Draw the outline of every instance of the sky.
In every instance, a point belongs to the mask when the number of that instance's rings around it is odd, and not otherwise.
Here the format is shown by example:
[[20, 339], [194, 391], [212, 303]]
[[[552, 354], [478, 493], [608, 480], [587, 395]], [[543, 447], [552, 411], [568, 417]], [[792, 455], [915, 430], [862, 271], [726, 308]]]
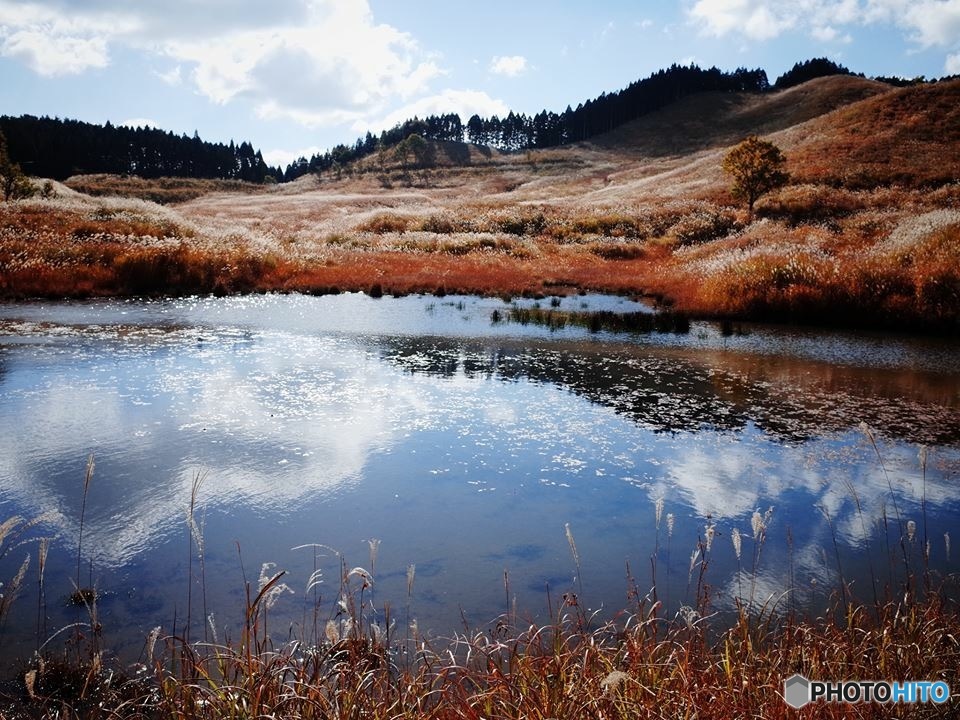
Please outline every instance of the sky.
[[681, 0], [673, 2], [488, 0], [478, 3], [429, 0], [0, 0], [0, 114], [27, 114], [156, 127], [217, 142], [250, 141], [275, 166], [381, 130], [410, 117], [457, 111], [461, 117], [564, 109], [678, 63], [733, 70], [740, 67], [765, 69], [771, 82], [800, 60], [824, 56], [868, 76], [939, 77], [960, 73], [960, 0]]

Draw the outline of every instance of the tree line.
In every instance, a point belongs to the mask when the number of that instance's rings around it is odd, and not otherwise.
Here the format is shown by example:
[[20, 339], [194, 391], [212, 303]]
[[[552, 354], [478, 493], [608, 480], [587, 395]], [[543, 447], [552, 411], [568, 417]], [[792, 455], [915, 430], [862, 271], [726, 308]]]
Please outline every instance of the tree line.
[[[533, 115], [510, 112], [505, 117], [472, 115], [465, 123], [456, 113], [409, 119], [377, 135], [369, 132], [351, 144], [340, 144], [323, 153], [299, 158], [284, 169], [269, 167], [250, 143], [230, 144], [204, 142], [195, 132], [193, 138], [151, 128], [135, 128], [29, 116], [0, 117], [0, 129], [7, 137], [10, 158], [31, 175], [61, 179], [80, 173], [134, 174], [147, 178], [173, 176], [246, 180], [250, 182], [290, 181], [307, 174], [340, 170], [354, 161], [378, 153], [383, 165], [388, 156], [386, 151], [413, 136], [432, 141], [468, 142], [513, 151], [552, 147], [587, 140], [690, 95], [703, 92], [761, 92], [784, 89], [824, 75], [853, 74], [850, 70], [826, 58], [817, 58], [797, 63], [771, 86], [764, 70], [740, 68], [732, 72], [673, 64], [616, 92], [606, 93], [560, 112], [543, 110]], [[876, 78], [892, 84], [913, 84], [925, 79]]]
[[733, 72], [724, 72], [714, 67], [704, 70], [694, 65], [682, 66], [675, 64], [616, 92], [606, 93], [559, 113], [545, 110], [532, 115], [511, 112], [502, 118], [495, 115], [486, 119], [474, 114], [465, 123], [455, 114], [410, 119], [382, 132], [378, 138], [369, 133], [351, 145], [339, 145], [326, 152], [308, 158], [300, 158], [285, 169], [283, 180], [288, 181], [308, 173], [335, 169], [386, 147], [395, 145], [411, 135], [417, 135], [427, 140], [469, 142], [510, 151], [545, 148], [586, 140], [692, 94], [709, 91], [732, 92], [763, 92], [770, 88], [765, 71], [740, 68]]
[[267, 166], [261, 154], [248, 142], [226, 144], [205, 142], [196, 133], [191, 137], [148, 127], [115, 126], [109, 122], [102, 126], [75, 120], [24, 115], [19, 117], [0, 116], [0, 130], [5, 136], [11, 161], [18, 163], [26, 174], [62, 180], [72, 175], [93, 173], [130, 174], [146, 178], [177, 177], [242, 180], [262, 184], [270, 178], [278, 179], [282, 171]]

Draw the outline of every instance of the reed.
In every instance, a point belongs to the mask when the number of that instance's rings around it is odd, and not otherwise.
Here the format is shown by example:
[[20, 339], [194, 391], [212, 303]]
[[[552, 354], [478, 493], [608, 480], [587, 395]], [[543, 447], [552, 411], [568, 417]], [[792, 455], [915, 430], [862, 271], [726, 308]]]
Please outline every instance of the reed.
[[[300, 636], [271, 637], [271, 610], [294, 592], [285, 583], [288, 574], [265, 562], [255, 583], [244, 580], [245, 597], [240, 637], [219, 639], [215, 628], [201, 641], [187, 641], [189, 621], [177, 637], [154, 627], [146, 636], [140, 660], [131, 670], [110, 659], [99, 642], [88, 643], [86, 657], [51, 653], [52, 640], [67, 631], [100, 625], [96, 594], [88, 600], [89, 621], [62, 628], [38, 648], [36, 657], [20, 676], [18, 703], [23, 715], [8, 712], [0, 686], [0, 712], [12, 720], [23, 717], [122, 718], [181, 720], [263, 717], [462, 720], [466, 719], [688, 717], [704, 718], [753, 717], [788, 720], [798, 716], [780, 698], [783, 679], [795, 672], [822, 679], [867, 678], [942, 680], [960, 687], [960, 614], [950, 582], [863, 604], [853, 595], [844, 576], [834, 518], [826, 507], [822, 510], [833, 539], [839, 582], [830, 605], [820, 615], [780, 614], [779, 603], [794, 592], [792, 534], [787, 527], [791, 585], [782, 596], [756, 601], [753, 585], [746, 599], [738, 584], [735, 616], [724, 622], [713, 606], [718, 594], [707, 581], [710, 562], [724, 552], [735, 555], [740, 579], [745, 541], [753, 540], [750, 572], [756, 582], [774, 514], [773, 508], [750, 515], [751, 535], [732, 524], [729, 545], [718, 542], [726, 523], [707, 517], [690, 558], [686, 603], [674, 617], [665, 614], [655, 586], [647, 595], [637, 592], [627, 565], [631, 606], [620, 613], [587, 616], [576, 595], [567, 594], [545, 623], [522, 623], [517, 615], [508, 572], [504, 571], [505, 612], [486, 630], [468, 626], [449, 638], [425, 639], [411, 614], [416, 566], [406, 568], [405, 641], [396, 642], [390, 605], [375, 609], [372, 599], [380, 542], [371, 538], [367, 567], [353, 566], [335, 549], [318, 543], [296, 547], [313, 551], [313, 565], [302, 594], [313, 608], [313, 628], [304, 622]], [[655, 559], [665, 516], [668, 553], [676, 519], [659, 497], [653, 504]], [[330, 554], [340, 567], [340, 589], [324, 601], [320, 558]], [[818, 718], [852, 717], [860, 708], [823, 702], [803, 712]], [[29, 524], [15, 517], [0, 525], [0, 558]], [[563, 529], [575, 568], [578, 592], [583, 595], [583, 560], [569, 522]], [[922, 705], [895, 707], [899, 718], [941, 717], [945, 707]], [[908, 519], [904, 524], [904, 543], [927, 550], [920, 524]], [[889, 707], [863, 706], [867, 717], [884, 717]], [[892, 574], [903, 575], [911, 570], [889, 555]], [[4, 590], [21, 585], [27, 571], [24, 564]], [[196, 480], [191, 508], [196, 509], [199, 484]], [[43, 566], [49, 546], [41, 540]], [[943, 539], [949, 563], [949, 532]], [[191, 524], [191, 555], [196, 543]]]
[[580, 557], [571, 528], [569, 523], [565, 523], [564, 528], [565, 534], [575, 566], [575, 578], [577, 585], [580, 598], [583, 596], [582, 571]]
[[[93, 454], [90, 454], [87, 461], [83, 484], [83, 487], [77, 546], [77, 564], [75, 584], [78, 593], [84, 587], [81, 583], [81, 569], [82, 547], [86, 502], [95, 466]], [[92, 586], [92, 562], [91, 560], [90, 581], [87, 587]]]

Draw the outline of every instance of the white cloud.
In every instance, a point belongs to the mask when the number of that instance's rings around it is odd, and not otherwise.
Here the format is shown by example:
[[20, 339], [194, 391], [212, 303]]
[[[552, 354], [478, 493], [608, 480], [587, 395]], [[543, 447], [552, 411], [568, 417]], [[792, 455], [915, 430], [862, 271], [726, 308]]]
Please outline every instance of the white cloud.
[[89, 38], [72, 37], [46, 33], [31, 29], [17, 31], [4, 38], [0, 44], [0, 54], [22, 61], [39, 75], [49, 77], [78, 74], [92, 68], [102, 68], [107, 66], [109, 59], [105, 40], [97, 37]]
[[352, 121], [385, 113], [390, 107], [428, 91], [430, 82], [444, 73], [433, 57], [420, 48], [413, 37], [389, 25], [376, 23], [366, 0], [278, 0], [268, 5], [257, 0], [199, 3], [188, 0], [132, 4], [124, 0], [37, 0], [29, 5], [0, 0], [0, 54], [20, 60], [41, 75], [60, 75], [108, 65], [111, 45], [128, 47], [173, 60], [178, 64], [167, 73], [154, 73], [171, 86], [187, 79], [201, 95], [220, 105], [242, 98], [252, 103], [259, 117], [291, 119], [306, 125], [322, 125]]
[[829, 43], [841, 43], [848, 44], [852, 42], [852, 36], [848, 33], [841, 34], [836, 28], [830, 25], [824, 26], [814, 26], [810, 33], [812, 37], [822, 42]]
[[285, 168], [296, 160], [302, 157], [306, 159], [324, 151], [316, 145], [296, 150], [274, 149], [262, 152], [262, 156], [267, 164], [272, 167], [278, 167]]
[[177, 65], [166, 73], [154, 71], [154, 75], [156, 76], [166, 84], [172, 86], [178, 86], [182, 83], [183, 79], [180, 65]]
[[960, 53], [948, 55], [946, 59], [944, 69], [946, 74], [951, 75], [960, 74]]
[[422, 98], [395, 110], [378, 120], [367, 124], [355, 123], [354, 130], [361, 131], [372, 129], [378, 131], [392, 127], [398, 123], [416, 116], [421, 118], [429, 116], [450, 113], [457, 113], [464, 124], [474, 113], [486, 118], [493, 115], [504, 116], [509, 112], [509, 108], [503, 101], [491, 97], [485, 92], [473, 90], [457, 90], [447, 89], [437, 94]]
[[88, 69], [106, 67], [109, 63], [108, 40], [111, 35], [133, 32], [138, 24], [129, 18], [91, 8], [86, 13], [74, 14], [60, 11], [54, 4], [32, 3], [23, 4], [0, 0], [0, 55], [19, 60], [39, 75], [49, 77], [82, 73]]
[[514, 77], [524, 73], [527, 69], [527, 59], [523, 56], [515, 55], [513, 56], [496, 56], [491, 59], [490, 67], [490, 71], [496, 74]]
[[149, 128], [159, 128], [160, 126], [155, 120], [147, 118], [130, 118], [119, 123], [120, 126], [124, 126], [132, 128], [144, 127]]
[[222, 104], [240, 96], [255, 102], [258, 115], [265, 118], [288, 118], [308, 126], [335, 124], [382, 112], [390, 105], [426, 90], [430, 81], [443, 73], [433, 59], [425, 55], [410, 36], [386, 25], [376, 25], [365, 3], [328, 0], [322, 13], [315, 13], [305, 27], [249, 29], [209, 40], [169, 42], [163, 50], [172, 58], [194, 66], [192, 78], [199, 91], [213, 101]]
[[892, 23], [911, 33], [911, 39], [924, 47], [940, 46], [945, 47], [957, 45], [960, 41], [960, 2], [956, 0], [867, 0], [864, 16], [865, 21], [875, 23]]
[[687, 12], [689, 20], [707, 34], [720, 37], [730, 34], [740, 34], [754, 40], [770, 40], [789, 30], [801, 30], [824, 42], [852, 42], [850, 34], [841, 32], [841, 27], [879, 23], [893, 25], [906, 33], [911, 40], [923, 47], [956, 47], [960, 42], [960, 0], [802, 0], [697, 0]]
[[913, 31], [913, 39], [924, 47], [939, 46], [944, 47], [957, 45], [960, 41], [960, 0], [949, 0], [945, 3], [932, 0], [910, 3], [905, 15], [900, 16], [899, 24], [905, 25]]
[[767, 40], [775, 37], [785, 30], [790, 29], [796, 25], [798, 5], [794, 2], [763, 2], [759, 0], [698, 0], [688, 12], [692, 20], [708, 34], [720, 37], [733, 32], [741, 33], [752, 39], [759, 40]]
[[830, 26], [824, 26], [820, 27], [814, 27], [810, 34], [816, 39], [825, 42], [830, 42], [836, 39], [838, 35], [838, 31], [834, 28]]

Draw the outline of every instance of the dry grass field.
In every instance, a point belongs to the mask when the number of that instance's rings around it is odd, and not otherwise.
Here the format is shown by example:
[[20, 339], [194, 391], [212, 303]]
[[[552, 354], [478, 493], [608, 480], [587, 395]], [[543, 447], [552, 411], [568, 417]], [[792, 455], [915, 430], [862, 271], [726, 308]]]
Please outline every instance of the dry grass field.
[[[692, 315], [955, 331], [960, 321], [960, 81], [899, 89], [856, 77], [832, 76], [767, 95], [705, 94], [687, 98], [586, 144], [510, 154], [469, 146], [437, 143], [431, 168], [406, 171], [373, 155], [336, 176], [308, 177], [280, 186], [93, 176], [75, 178], [55, 187], [55, 197], [0, 204], [0, 295], [10, 298], [277, 291], [331, 292], [379, 287], [387, 293], [559, 294], [587, 290], [645, 295]], [[777, 144], [787, 157], [791, 184], [759, 199], [753, 221], [731, 195], [720, 162], [731, 146], [753, 132]]]

